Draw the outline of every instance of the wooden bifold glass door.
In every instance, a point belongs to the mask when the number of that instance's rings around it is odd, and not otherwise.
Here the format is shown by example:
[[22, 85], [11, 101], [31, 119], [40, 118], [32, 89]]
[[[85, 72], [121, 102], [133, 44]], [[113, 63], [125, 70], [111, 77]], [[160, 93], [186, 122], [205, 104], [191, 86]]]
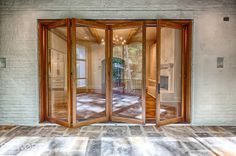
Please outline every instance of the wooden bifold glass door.
[[71, 120], [70, 103], [70, 94], [71, 96], [70, 87], [70, 63], [71, 59], [70, 54], [71, 50], [70, 49], [70, 23], [69, 19], [64, 19], [66, 20], [61, 20], [53, 22], [49, 24], [44, 28], [45, 30], [43, 34], [45, 40], [44, 45], [44, 52], [45, 62], [44, 62], [46, 66], [45, 71], [45, 77], [44, 81], [46, 88], [45, 87], [46, 99], [47, 106], [46, 109], [46, 119], [49, 121], [58, 123], [66, 126], [70, 126]]
[[94, 22], [82, 20], [73, 19], [72, 22], [72, 43], [73, 59], [72, 63], [73, 75], [73, 123], [74, 126], [86, 125], [91, 123], [102, 122], [108, 121], [108, 112], [109, 112], [107, 96], [109, 92], [107, 90], [107, 70], [106, 66], [107, 56], [107, 45], [108, 31], [106, 25]]
[[116, 22], [112, 23], [99, 21], [72, 19], [59, 20], [46, 22], [39, 28], [40, 52], [40, 66], [41, 80], [40, 78], [41, 90], [40, 95], [43, 109], [42, 114], [44, 120], [57, 123], [69, 127], [75, 127], [94, 123], [111, 121], [116, 122], [139, 123], [143, 124], [146, 123], [146, 107], [146, 97], [154, 99], [156, 124], [160, 126], [169, 123], [184, 121], [185, 98], [186, 92], [185, 87], [186, 59], [184, 26], [178, 23], [164, 20], [157, 20], [151, 23], [148, 29], [148, 22], [142, 21]]
[[112, 96], [111, 105], [111, 110], [110, 112], [112, 121], [124, 122], [139, 123], [145, 123], [145, 81], [143, 77], [144, 76], [145, 56], [145, 37], [143, 25], [143, 22], [128, 22], [126, 23], [113, 25], [111, 28], [112, 32], [111, 33], [112, 38], [111, 51], [111, 65], [109, 69], [112, 73], [112, 81], [111, 98]]
[[156, 99], [157, 107], [157, 114], [156, 119], [157, 125], [164, 125], [170, 123], [174, 123], [184, 121], [184, 104], [183, 106], [184, 98], [184, 67], [184, 56], [183, 51], [184, 53], [183, 40], [183, 29], [184, 27], [180, 24], [168, 21], [158, 20], [157, 23], [157, 55], [156, 59], [157, 59], [156, 63], [157, 71], [156, 75], [157, 85], [157, 101]]

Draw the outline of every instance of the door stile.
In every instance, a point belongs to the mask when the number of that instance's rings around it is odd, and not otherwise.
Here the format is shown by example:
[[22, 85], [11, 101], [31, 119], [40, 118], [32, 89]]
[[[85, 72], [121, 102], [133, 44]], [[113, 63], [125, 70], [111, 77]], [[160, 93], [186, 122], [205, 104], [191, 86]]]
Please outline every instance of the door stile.
[[146, 26], [144, 22], [142, 24], [142, 45], [143, 49], [142, 50], [142, 112], [143, 124], [145, 124], [146, 120]]
[[112, 94], [111, 90], [112, 82], [111, 76], [112, 66], [111, 60], [112, 56], [111, 47], [112, 49], [112, 35], [111, 26], [107, 26], [106, 35], [106, 65], [106, 89], [107, 99], [106, 106], [107, 120], [111, 120], [112, 106], [111, 107], [112, 98]]
[[157, 19], [156, 35], [156, 123], [159, 127], [160, 119], [160, 59], [161, 43], [160, 45], [161, 41], [161, 34], [160, 21], [158, 20]]
[[68, 122], [69, 126], [71, 126], [72, 120], [72, 104], [71, 97], [72, 99], [71, 92], [72, 90], [71, 85], [72, 87], [71, 82], [71, 71], [72, 73], [71, 66], [71, 53], [72, 55], [71, 46], [72, 45], [71, 38], [71, 24], [70, 19], [66, 19], [67, 27], [67, 80], [68, 78], [67, 86], [68, 90], [67, 91], [67, 98], [68, 102], [67, 100], [68, 106]]
[[76, 124], [76, 82], [75, 84], [76, 80], [76, 67], [75, 69], [76, 65], [76, 21], [77, 20], [73, 19], [71, 21], [71, 42], [72, 40], [71, 48], [72, 52], [71, 65], [71, 79], [72, 93], [71, 91], [72, 97], [72, 125], [75, 126]]

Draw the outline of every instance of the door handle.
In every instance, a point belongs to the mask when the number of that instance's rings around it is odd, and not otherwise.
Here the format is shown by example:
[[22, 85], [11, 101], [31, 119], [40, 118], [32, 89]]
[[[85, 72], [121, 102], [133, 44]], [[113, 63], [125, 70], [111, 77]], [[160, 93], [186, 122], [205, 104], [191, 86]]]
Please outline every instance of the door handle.
[[157, 87], [157, 91], [159, 95], [160, 93], [160, 83], [158, 83]]

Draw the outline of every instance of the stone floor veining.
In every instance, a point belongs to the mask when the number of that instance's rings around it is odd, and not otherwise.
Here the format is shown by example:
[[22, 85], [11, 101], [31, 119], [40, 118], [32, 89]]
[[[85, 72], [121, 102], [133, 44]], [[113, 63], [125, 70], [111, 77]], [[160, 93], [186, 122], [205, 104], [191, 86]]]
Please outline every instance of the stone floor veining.
[[236, 127], [230, 126], [219, 127], [217, 126], [199, 126], [177, 125], [173, 125], [163, 126], [158, 128], [151, 125], [147, 126], [137, 125], [94, 125], [77, 128], [70, 128], [54, 125], [45, 125], [43, 126], [0, 126], [0, 155], [3, 156], [15, 155], [24, 156], [50, 156], [54, 155], [65, 156], [69, 155], [78, 156], [129, 156], [180, 156], [185, 155], [198, 156], [212, 156], [217, 155], [231, 156], [236, 155]]

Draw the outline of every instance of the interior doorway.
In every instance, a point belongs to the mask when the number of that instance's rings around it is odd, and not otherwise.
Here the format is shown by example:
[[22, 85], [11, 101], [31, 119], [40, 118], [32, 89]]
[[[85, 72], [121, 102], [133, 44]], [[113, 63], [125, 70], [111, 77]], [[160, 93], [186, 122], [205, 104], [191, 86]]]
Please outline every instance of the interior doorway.
[[141, 21], [91, 20], [65, 19], [63, 20], [39, 20], [40, 73], [40, 100], [41, 104], [40, 117], [41, 121], [49, 121], [68, 126], [76, 127], [93, 123], [110, 121], [115, 122], [140, 123], [141, 124], [153, 122], [159, 125], [185, 121], [189, 121], [190, 91], [190, 75], [190, 68], [186, 65], [190, 63], [190, 44], [191, 20], [147, 20]]

